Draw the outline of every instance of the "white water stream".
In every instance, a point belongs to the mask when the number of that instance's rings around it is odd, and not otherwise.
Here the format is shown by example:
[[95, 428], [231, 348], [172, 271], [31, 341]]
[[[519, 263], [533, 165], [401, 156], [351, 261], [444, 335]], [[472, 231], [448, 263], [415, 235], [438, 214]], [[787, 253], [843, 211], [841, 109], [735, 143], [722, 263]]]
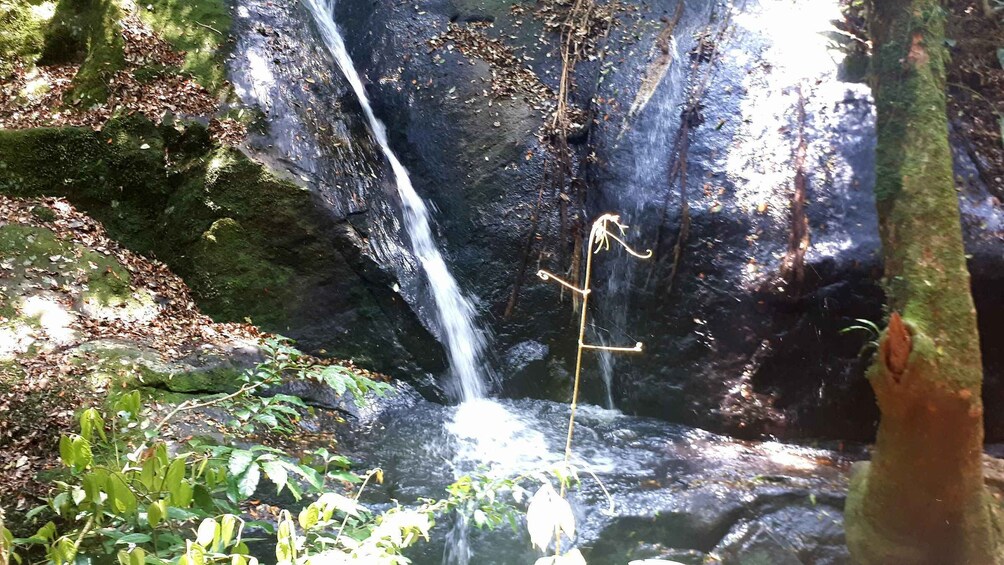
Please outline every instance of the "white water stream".
[[[491, 371], [484, 359], [485, 337], [474, 325], [475, 310], [451, 274], [433, 238], [427, 206], [414, 189], [407, 171], [390, 147], [385, 126], [375, 115], [360, 78], [348, 53], [334, 18], [333, 3], [323, 4], [323, 0], [303, 0], [314, 20], [326, 46], [355, 93], [375, 138], [391, 167], [402, 205], [403, 219], [411, 244], [411, 251], [423, 270], [435, 304], [442, 339], [445, 343], [454, 377], [455, 396], [461, 403], [449, 428], [463, 447], [452, 464], [457, 474], [471, 472], [477, 465], [490, 464], [498, 468], [508, 469], [533, 454], [527, 451], [547, 452], [541, 440], [500, 404], [485, 398], [488, 387], [483, 376]], [[465, 520], [458, 520], [450, 535], [443, 561], [450, 565], [466, 565], [470, 562], [469, 527]]]
[[390, 147], [385, 125], [375, 116], [359, 75], [354, 66], [334, 19], [334, 3], [324, 4], [322, 0], [302, 0], [311, 13], [326, 46], [355, 93], [375, 139], [392, 169], [397, 190], [401, 198], [403, 221], [409, 236], [412, 253], [422, 268], [434, 301], [442, 339], [446, 345], [451, 368], [454, 374], [457, 400], [464, 402], [485, 397], [488, 387], [481, 374], [487, 370], [483, 357], [485, 346], [485, 337], [473, 324], [475, 310], [451, 274], [433, 238], [427, 205], [413, 188], [408, 172]]

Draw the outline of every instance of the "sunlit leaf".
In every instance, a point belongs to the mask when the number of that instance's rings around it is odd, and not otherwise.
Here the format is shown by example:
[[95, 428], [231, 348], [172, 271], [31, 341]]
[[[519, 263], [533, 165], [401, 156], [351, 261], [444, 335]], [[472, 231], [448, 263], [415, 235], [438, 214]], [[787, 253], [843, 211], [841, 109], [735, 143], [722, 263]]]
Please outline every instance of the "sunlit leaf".
[[204, 547], [209, 547], [211, 546], [219, 531], [219, 525], [213, 518], [205, 518], [200, 524], [197, 530], [196, 543]]
[[563, 531], [571, 539], [574, 535], [575, 524], [574, 515], [568, 502], [557, 493], [549, 482], [545, 482], [531, 498], [526, 514], [527, 526], [533, 546], [545, 551], [551, 540]]
[[247, 469], [253, 460], [253, 455], [250, 451], [244, 450], [234, 450], [231, 454], [228, 463], [228, 469], [232, 476], [241, 476]]
[[252, 464], [247, 466], [246, 470], [240, 478], [238, 482], [238, 493], [244, 498], [250, 497], [255, 491], [260, 479], [260, 467], [256, 464]]

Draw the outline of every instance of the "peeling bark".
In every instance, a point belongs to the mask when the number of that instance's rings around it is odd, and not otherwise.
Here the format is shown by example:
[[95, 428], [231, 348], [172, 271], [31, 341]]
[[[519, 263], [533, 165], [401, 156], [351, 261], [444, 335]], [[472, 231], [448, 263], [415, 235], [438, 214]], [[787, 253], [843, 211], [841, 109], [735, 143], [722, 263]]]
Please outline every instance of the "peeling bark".
[[882, 416], [872, 461], [855, 467], [845, 511], [847, 541], [855, 562], [864, 565], [993, 564], [1002, 562], [997, 508], [984, 487], [982, 473], [983, 411], [980, 393], [982, 374], [975, 311], [970, 293], [947, 132], [945, 88], [944, 12], [938, 0], [872, 0], [868, 8], [874, 49], [872, 76], [878, 121], [876, 200], [883, 250], [890, 320], [869, 376]]

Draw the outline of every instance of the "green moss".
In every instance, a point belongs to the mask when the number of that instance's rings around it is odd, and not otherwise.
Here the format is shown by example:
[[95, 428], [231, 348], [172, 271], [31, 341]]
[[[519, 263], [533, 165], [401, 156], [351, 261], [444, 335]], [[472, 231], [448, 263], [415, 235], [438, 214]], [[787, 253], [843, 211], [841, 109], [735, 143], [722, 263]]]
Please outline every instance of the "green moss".
[[149, 0], [142, 4], [152, 6], [151, 10], [141, 9], [140, 16], [178, 50], [186, 53], [184, 70], [192, 75], [201, 84], [213, 92], [220, 90], [226, 79], [226, 71], [223, 59], [227, 36], [232, 22], [225, 0]]
[[149, 387], [180, 393], [201, 392], [221, 392], [235, 390], [238, 386], [241, 369], [229, 366], [193, 367], [177, 363], [165, 363], [157, 352], [140, 348], [134, 345], [120, 342], [103, 341], [84, 344], [76, 352], [76, 358], [71, 362], [88, 365], [91, 382], [96, 385], [112, 385], [115, 389]]
[[72, 253], [72, 245], [60, 239], [50, 230], [30, 226], [9, 224], [0, 227], [0, 257], [13, 258], [15, 267], [20, 268], [48, 263], [47, 257]]
[[[239, 319], [247, 314], [247, 299], [253, 297], [285, 303], [293, 299], [289, 294], [292, 271], [274, 263], [264, 254], [264, 250], [238, 222], [230, 217], [215, 221], [202, 236], [194, 249], [192, 260], [198, 286], [212, 290], [204, 299], [204, 306], [226, 319]], [[261, 323], [263, 314], [267, 322], [276, 323], [276, 312], [260, 312], [255, 320]]]
[[163, 77], [181, 74], [181, 69], [177, 67], [151, 64], [137, 68], [132, 74], [135, 79], [140, 82], [146, 84], [150, 83], [158, 79]]
[[33, 208], [32, 207], [31, 212], [32, 216], [36, 219], [43, 222], [50, 222], [56, 219], [56, 215], [51, 209], [41, 206], [37, 206]]
[[32, 62], [41, 52], [43, 44], [43, 20], [33, 13], [32, 4], [24, 0], [1, 0], [0, 5], [0, 76], [5, 76], [12, 71], [16, 62]]
[[82, 281], [86, 288], [81, 297], [86, 301], [92, 300], [101, 305], [128, 305], [136, 300], [129, 285], [131, 279], [127, 270], [112, 256], [107, 256], [74, 243], [60, 239], [52, 230], [30, 226], [10, 224], [0, 227], [0, 257], [13, 258], [14, 271], [8, 282], [16, 282], [26, 268], [42, 268], [55, 273], [57, 282]]
[[[332, 263], [330, 247], [317, 237], [319, 220], [309, 192], [280, 179], [236, 150], [213, 146], [203, 125], [157, 126], [142, 118], [113, 119], [100, 133], [80, 128], [47, 128], [0, 132], [0, 193], [15, 196], [63, 196], [105, 224], [111, 236], [133, 250], [162, 260], [188, 282], [202, 310], [219, 321], [240, 321], [248, 317], [270, 329], [281, 332], [298, 305], [299, 294], [316, 276], [314, 264]], [[95, 292], [114, 292], [115, 277], [106, 277], [107, 288], [95, 284]]]
[[45, 42], [40, 61], [46, 63], [80, 62], [81, 66], [74, 78], [70, 97], [72, 101], [86, 104], [105, 101], [108, 95], [108, 84], [113, 75], [125, 66], [124, 53], [124, 43], [119, 23], [123, 14], [114, 0], [59, 0], [55, 14], [45, 33]]

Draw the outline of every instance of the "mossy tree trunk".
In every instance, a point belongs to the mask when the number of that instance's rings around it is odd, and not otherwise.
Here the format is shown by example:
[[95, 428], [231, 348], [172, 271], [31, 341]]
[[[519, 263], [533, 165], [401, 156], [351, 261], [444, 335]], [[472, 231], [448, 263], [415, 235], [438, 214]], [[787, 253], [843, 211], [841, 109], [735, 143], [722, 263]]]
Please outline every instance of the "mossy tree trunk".
[[72, 101], [87, 103], [102, 102], [108, 98], [110, 79], [125, 65], [124, 44], [119, 21], [123, 16], [116, 0], [58, 0], [54, 15], [46, 32], [45, 43], [39, 63], [44, 64], [56, 64], [70, 62], [80, 62], [80, 67], [73, 81], [73, 88], [70, 95]]
[[869, 375], [882, 414], [872, 461], [855, 469], [846, 508], [847, 541], [854, 560], [862, 565], [961, 564], [985, 565], [1001, 562], [995, 503], [985, 489], [982, 472], [983, 410], [981, 399], [982, 370], [975, 311], [970, 292], [947, 131], [945, 87], [944, 10], [938, 0], [872, 0], [868, 6], [873, 44], [872, 82], [877, 108], [877, 180], [875, 189], [883, 248], [890, 320]]

